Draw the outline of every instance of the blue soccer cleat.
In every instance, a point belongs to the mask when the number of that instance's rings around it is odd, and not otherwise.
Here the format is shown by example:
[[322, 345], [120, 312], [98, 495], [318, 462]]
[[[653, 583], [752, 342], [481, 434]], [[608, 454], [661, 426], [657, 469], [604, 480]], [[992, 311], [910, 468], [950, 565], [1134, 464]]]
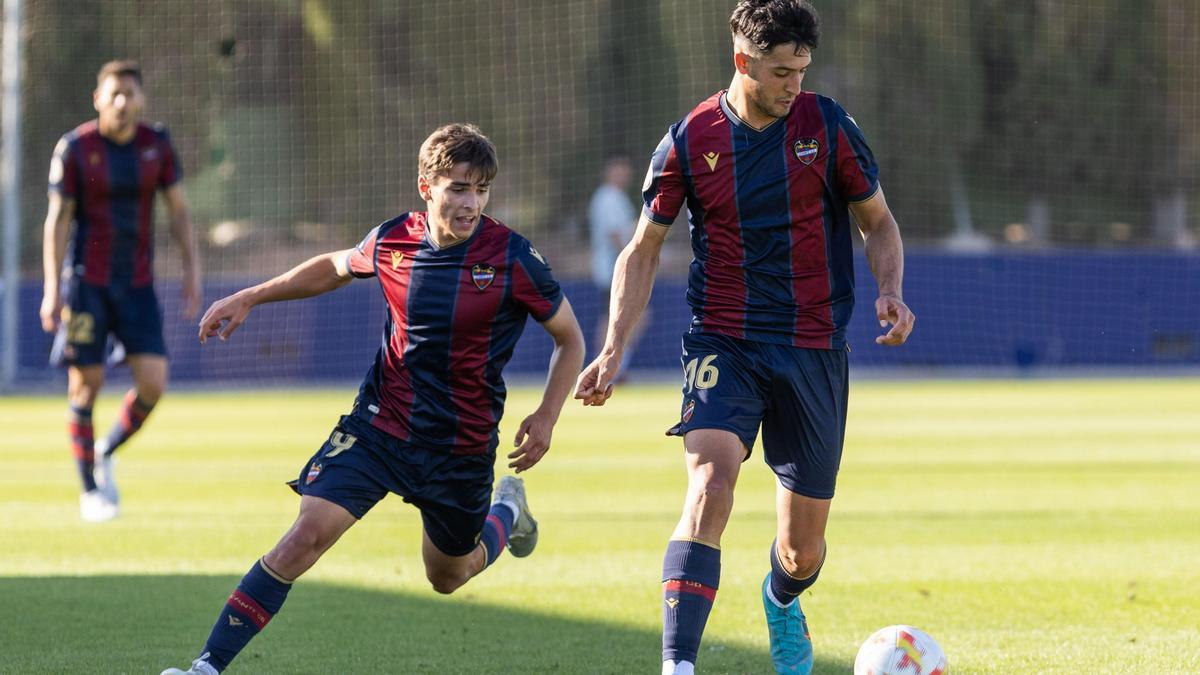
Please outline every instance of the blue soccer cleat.
[[810, 675], [813, 668], [813, 653], [811, 640], [805, 617], [801, 611], [798, 597], [785, 607], [779, 607], [770, 595], [770, 572], [763, 581], [762, 597], [769, 633], [771, 657], [776, 673], [780, 675]]

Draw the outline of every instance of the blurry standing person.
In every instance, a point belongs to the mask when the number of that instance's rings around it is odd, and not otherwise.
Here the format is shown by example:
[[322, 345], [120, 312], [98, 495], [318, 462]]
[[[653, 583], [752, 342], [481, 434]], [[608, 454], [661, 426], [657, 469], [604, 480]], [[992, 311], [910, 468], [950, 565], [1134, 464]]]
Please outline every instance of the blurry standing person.
[[[598, 316], [593, 345], [597, 347], [604, 344], [608, 323], [608, 311], [614, 267], [619, 254], [632, 237], [637, 223], [637, 212], [627, 193], [634, 173], [629, 157], [624, 155], [613, 155], [605, 162], [602, 182], [593, 193], [589, 203], [588, 220], [590, 233], [591, 267], [592, 281], [602, 300], [602, 310]], [[631, 337], [622, 361], [622, 370], [626, 371], [632, 358], [633, 348], [649, 321], [648, 311]]]
[[[99, 71], [92, 102], [99, 116], [64, 135], [55, 147], [49, 178], [49, 205], [44, 227], [44, 293], [39, 314], [44, 331], [57, 333], [54, 359], [68, 368], [69, 437], [82, 484], [80, 511], [84, 521], [106, 521], [118, 515], [118, 492], [113, 476], [113, 453], [139, 430], [162, 396], [169, 376], [161, 307], [153, 286], [155, 197], [161, 190], [166, 201], [170, 230], [181, 256], [183, 316], [193, 319], [200, 303], [200, 273], [178, 157], [165, 126], [140, 122], [145, 100], [140, 66], [134, 61], [121, 60], [105, 63]], [[92, 410], [105, 378], [105, 364], [110, 336], [120, 340], [134, 379], [111, 430], [105, 438], [94, 440]]]

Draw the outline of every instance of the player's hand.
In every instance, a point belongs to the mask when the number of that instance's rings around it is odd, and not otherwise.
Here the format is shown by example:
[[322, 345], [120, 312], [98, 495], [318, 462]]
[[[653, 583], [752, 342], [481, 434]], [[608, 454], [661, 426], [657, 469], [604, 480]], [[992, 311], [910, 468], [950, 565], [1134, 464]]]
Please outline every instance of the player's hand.
[[212, 304], [201, 319], [199, 326], [199, 340], [203, 345], [209, 337], [217, 337], [222, 341], [227, 340], [230, 336], [247, 318], [254, 304], [239, 292], [221, 299]]
[[44, 294], [39, 313], [43, 330], [48, 333], [52, 333], [57, 330], [61, 320], [63, 305], [61, 297], [58, 292]]
[[876, 313], [881, 327], [886, 327], [891, 323], [891, 327], [886, 334], [876, 337], [875, 342], [882, 345], [893, 346], [899, 346], [905, 342], [913, 329], [915, 321], [915, 316], [903, 301], [895, 295], [881, 295], [875, 302]]
[[201, 292], [199, 279], [192, 275], [186, 275], [183, 282], [181, 292], [183, 317], [187, 320], [194, 319], [199, 310], [201, 301]]
[[602, 406], [613, 393], [613, 384], [620, 367], [620, 356], [602, 353], [584, 369], [578, 378], [574, 398], [582, 400], [583, 406]]
[[515, 469], [516, 473], [520, 473], [534, 466], [549, 450], [554, 423], [537, 411], [523, 420], [515, 436], [514, 441], [515, 450], [506, 456], [511, 460], [507, 467]]

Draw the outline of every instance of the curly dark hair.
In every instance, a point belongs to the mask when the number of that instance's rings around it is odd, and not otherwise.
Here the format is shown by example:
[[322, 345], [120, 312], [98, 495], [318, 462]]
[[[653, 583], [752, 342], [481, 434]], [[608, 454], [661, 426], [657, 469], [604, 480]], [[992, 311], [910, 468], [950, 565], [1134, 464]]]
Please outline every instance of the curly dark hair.
[[793, 43], [800, 49], [815, 50], [819, 44], [821, 29], [820, 18], [815, 8], [806, 0], [740, 0], [730, 16], [730, 26], [734, 39], [742, 38], [762, 54], [768, 52], [780, 44]]

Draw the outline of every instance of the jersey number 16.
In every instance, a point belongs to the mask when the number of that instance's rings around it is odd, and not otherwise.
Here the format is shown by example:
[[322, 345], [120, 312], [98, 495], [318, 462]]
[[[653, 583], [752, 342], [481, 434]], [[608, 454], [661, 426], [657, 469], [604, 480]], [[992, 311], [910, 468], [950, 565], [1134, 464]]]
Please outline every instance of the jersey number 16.
[[687, 362], [684, 367], [686, 386], [685, 393], [697, 389], [701, 390], [711, 388], [717, 384], [719, 372], [715, 362], [717, 355], [711, 354], [703, 357], [696, 357]]

